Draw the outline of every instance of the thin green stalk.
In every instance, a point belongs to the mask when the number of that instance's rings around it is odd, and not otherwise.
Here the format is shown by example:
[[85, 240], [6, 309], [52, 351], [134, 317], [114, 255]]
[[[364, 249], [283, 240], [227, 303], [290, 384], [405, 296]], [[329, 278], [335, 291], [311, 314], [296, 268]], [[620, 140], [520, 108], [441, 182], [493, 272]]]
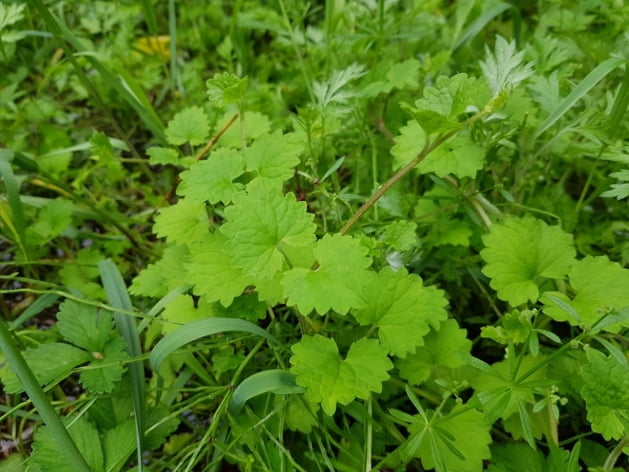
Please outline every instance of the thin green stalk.
[[617, 444], [607, 458], [605, 462], [603, 467], [605, 471], [611, 471], [613, 470], [618, 459], [622, 453], [624, 448], [629, 447], [629, 437], [625, 437]]
[[44, 422], [50, 429], [62, 452], [66, 455], [69, 462], [77, 472], [90, 472], [90, 468], [58, 415], [43, 390], [18, 348], [8, 328], [4, 319], [0, 319], [0, 347], [11, 369], [15, 372], [23, 387]]
[[461, 128], [450, 131], [441, 135], [432, 143], [428, 142], [415, 158], [395, 174], [376, 191], [356, 212], [339, 231], [340, 234], [346, 234], [352, 227], [377, 201], [401, 179], [405, 176], [421, 162], [428, 155], [442, 144], [462, 130], [492, 111], [492, 99], [489, 104], [481, 111], [462, 123]]

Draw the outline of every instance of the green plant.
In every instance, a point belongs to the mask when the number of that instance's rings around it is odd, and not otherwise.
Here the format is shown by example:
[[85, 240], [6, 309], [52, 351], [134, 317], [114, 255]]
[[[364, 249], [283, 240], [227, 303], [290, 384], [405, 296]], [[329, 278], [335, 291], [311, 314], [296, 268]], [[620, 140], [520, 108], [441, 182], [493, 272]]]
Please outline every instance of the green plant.
[[[622, 37], [627, 8], [610, 1], [520, 5], [474, 2], [325, 2], [325, 8], [304, 8], [299, 2], [279, 1], [277, 9], [254, 2], [235, 2], [221, 23], [211, 6], [205, 18], [215, 18], [222, 36], [179, 27], [200, 10], [163, 10], [172, 41], [162, 98], [173, 92], [158, 110], [171, 118], [161, 133], [143, 92], [130, 108], [153, 135], [144, 160], [127, 135], [122, 143], [98, 133], [89, 135], [89, 163], [103, 178], [90, 178], [75, 167], [42, 166], [23, 141], [3, 150], [0, 165], [7, 196], [0, 206], [3, 235], [16, 246], [8, 252], [22, 272], [2, 276], [19, 287], [2, 289], [4, 295], [50, 296], [11, 325], [16, 339], [3, 335], [3, 351], [22, 345], [27, 363], [0, 371], [7, 399], [6, 418], [32, 412], [14, 396], [23, 388], [17, 377], [30, 372], [56, 398], [67, 428], [66, 450], [81, 454], [92, 470], [122, 470], [129, 465], [150, 470], [219, 470], [227, 462], [242, 470], [339, 470], [538, 471], [617, 470], [626, 462], [629, 435], [627, 333], [629, 325], [627, 209], [622, 186], [609, 191], [609, 175], [621, 179], [626, 126], [627, 66]], [[60, 271], [44, 270], [45, 251], [56, 244], [75, 251], [78, 227], [95, 219], [109, 240], [77, 254], [87, 273], [79, 275], [64, 263]], [[29, 467], [65, 471], [62, 450], [53, 442], [54, 415], [41, 418], [51, 424], [36, 431]], [[172, 46], [176, 42], [201, 52], [211, 44], [216, 70], [203, 86], [197, 64]], [[43, 15], [67, 53], [86, 50], [56, 15]], [[147, 201], [112, 196], [109, 183], [126, 192], [132, 184], [120, 167], [133, 170]], [[22, 325], [64, 296], [48, 331]], [[29, 200], [25, 183], [43, 181], [65, 199]], [[89, 93], [106, 116], [110, 108], [130, 106], [111, 100], [105, 82]], [[71, 67], [92, 67], [105, 80], [125, 65], [91, 59]], [[144, 1], [142, 8], [151, 36], [160, 30], [160, 12]], [[27, 391], [48, 414], [53, 404], [30, 382]], [[146, 38], [137, 48], [166, 57]], [[195, 98], [185, 102], [174, 92], [180, 84]], [[134, 83], [119, 75], [132, 92], [155, 82]], [[51, 368], [48, 358], [63, 352], [64, 362]]]

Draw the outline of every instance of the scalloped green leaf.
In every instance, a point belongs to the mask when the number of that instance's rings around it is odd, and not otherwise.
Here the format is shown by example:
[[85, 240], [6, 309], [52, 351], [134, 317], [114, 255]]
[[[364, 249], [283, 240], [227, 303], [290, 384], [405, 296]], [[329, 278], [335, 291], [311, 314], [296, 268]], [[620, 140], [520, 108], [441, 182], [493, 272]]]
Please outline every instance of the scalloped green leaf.
[[173, 119], [169, 122], [165, 132], [167, 140], [169, 144], [178, 146], [184, 144], [198, 145], [203, 143], [207, 140], [210, 130], [209, 120], [203, 109], [198, 106], [191, 106], [184, 109], [175, 115]]
[[291, 347], [293, 354], [290, 360], [292, 365], [291, 370], [297, 377], [296, 382], [307, 390], [307, 396], [312, 400], [321, 404], [322, 408], [326, 414], [330, 415], [334, 414], [338, 403], [346, 405], [357, 398], [366, 399], [371, 392], [381, 393], [382, 387], [382, 382], [389, 378], [388, 372], [393, 366], [386, 354], [386, 349], [375, 340], [363, 338], [352, 344], [345, 358], [341, 358], [335, 341], [319, 335], [313, 336], [304, 336], [301, 341]]
[[170, 242], [182, 244], [195, 242], [203, 239], [209, 232], [209, 224], [207, 212], [204, 204], [197, 201], [182, 199], [175, 204], [161, 209], [159, 214], [155, 218], [155, 223], [153, 229], [157, 236], [165, 238]]

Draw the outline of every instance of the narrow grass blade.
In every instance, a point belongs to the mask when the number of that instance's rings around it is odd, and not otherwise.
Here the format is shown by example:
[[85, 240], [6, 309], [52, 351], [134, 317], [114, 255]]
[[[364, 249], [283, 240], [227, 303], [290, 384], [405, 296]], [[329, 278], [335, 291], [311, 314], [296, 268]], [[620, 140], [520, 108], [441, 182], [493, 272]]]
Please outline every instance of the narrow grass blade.
[[507, 10], [513, 8], [507, 3], [501, 2], [484, 12], [463, 31], [453, 46], [453, 50], [456, 50], [475, 37], [479, 32], [483, 30], [488, 23]]
[[610, 114], [610, 118], [608, 127], [609, 133], [612, 138], [618, 137], [623, 129], [622, 124], [622, 120], [629, 104], [629, 64], [626, 63], [622, 84], [617, 94]]
[[152, 36], [157, 36], [157, 25], [155, 11], [153, 6], [153, 2], [150, 0], [141, 0], [142, 7], [148, 28], [149, 32]]
[[61, 450], [67, 457], [68, 463], [73, 465], [73, 470], [80, 472], [90, 472], [89, 467], [43, 390], [37, 381], [32, 371], [24, 359], [15, 342], [4, 320], [0, 318], [0, 347], [11, 369], [15, 372], [27, 394], [44, 422], [50, 429]]
[[304, 391], [304, 388], [296, 384], [295, 375], [283, 370], [275, 369], [256, 373], [243, 380], [234, 391], [229, 408], [233, 412], [238, 412], [249, 399], [262, 394], [270, 392], [277, 394], [285, 394], [300, 393]]
[[175, 4], [175, 0], [168, 0], [168, 22], [170, 41], [169, 45], [170, 51], [170, 64], [171, 84], [171, 88], [174, 90], [177, 86], [179, 82], [178, 73], [176, 49], [177, 41], [177, 22]]
[[[129, 364], [128, 368], [131, 383], [135, 415], [138, 470], [142, 471], [142, 464], [143, 440], [145, 423], [144, 406], [144, 391], [145, 383], [143, 366], [141, 360]], [[109, 304], [114, 307], [127, 311], [132, 311], [133, 307], [123, 279], [117, 267], [110, 259], [99, 262], [99, 269], [104, 288]], [[114, 315], [116, 324], [121, 335], [127, 344], [127, 351], [130, 357], [137, 358], [142, 355], [141, 345], [134, 318], [117, 311]]]
[[172, 352], [187, 344], [203, 337], [227, 331], [241, 331], [259, 335], [271, 341], [276, 342], [276, 339], [261, 328], [256, 325], [242, 319], [214, 317], [193, 321], [169, 333], [156, 344], [150, 355], [150, 366], [154, 372], [158, 372], [161, 365]]
[[9, 325], [10, 329], [15, 329], [20, 326], [27, 321], [37, 315], [45, 309], [53, 305], [59, 299], [59, 295], [52, 293], [48, 293], [40, 297], [33, 303], [18, 317], [10, 322]]
[[600, 64], [587, 75], [572, 91], [556, 108], [538, 128], [534, 134], [534, 138], [538, 137], [555, 123], [599, 82], [612, 71], [624, 62], [625, 59], [613, 57]]
[[141, 93], [145, 100], [139, 99], [138, 93], [132, 94], [113, 72], [100, 61], [94, 54], [87, 51], [79, 39], [61, 22], [56, 19], [45, 5], [42, 0], [32, 0], [32, 4], [39, 13], [70, 61], [78, 76], [85, 86], [92, 94], [103, 110], [111, 119], [118, 132], [123, 133], [103, 102], [99, 94], [75, 58], [75, 52], [83, 54], [88, 62], [97, 70], [107, 84], [113, 88], [138, 114], [144, 123], [155, 135], [158, 139], [165, 141], [164, 125], [146, 97]]
[[26, 245], [25, 222], [23, 207], [20, 199], [19, 184], [11, 167], [11, 161], [13, 158], [13, 151], [8, 149], [0, 149], [0, 175], [3, 180], [12, 215], [10, 222], [14, 229], [17, 242], [21, 249], [26, 260], [28, 260], [28, 257], [25, 246]]

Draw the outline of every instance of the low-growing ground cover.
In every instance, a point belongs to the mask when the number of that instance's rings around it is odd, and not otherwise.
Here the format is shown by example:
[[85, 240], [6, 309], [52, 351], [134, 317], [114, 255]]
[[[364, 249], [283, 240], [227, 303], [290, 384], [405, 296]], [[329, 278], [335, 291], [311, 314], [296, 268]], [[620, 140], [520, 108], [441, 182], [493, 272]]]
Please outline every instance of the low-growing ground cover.
[[2, 470], [81, 471], [422, 471], [560, 472], [626, 470], [629, 451], [629, 211], [628, 106], [629, 8], [619, 1], [499, 2], [303, 1], [169, 2], [31, 2], [0, 3], [0, 238]]

